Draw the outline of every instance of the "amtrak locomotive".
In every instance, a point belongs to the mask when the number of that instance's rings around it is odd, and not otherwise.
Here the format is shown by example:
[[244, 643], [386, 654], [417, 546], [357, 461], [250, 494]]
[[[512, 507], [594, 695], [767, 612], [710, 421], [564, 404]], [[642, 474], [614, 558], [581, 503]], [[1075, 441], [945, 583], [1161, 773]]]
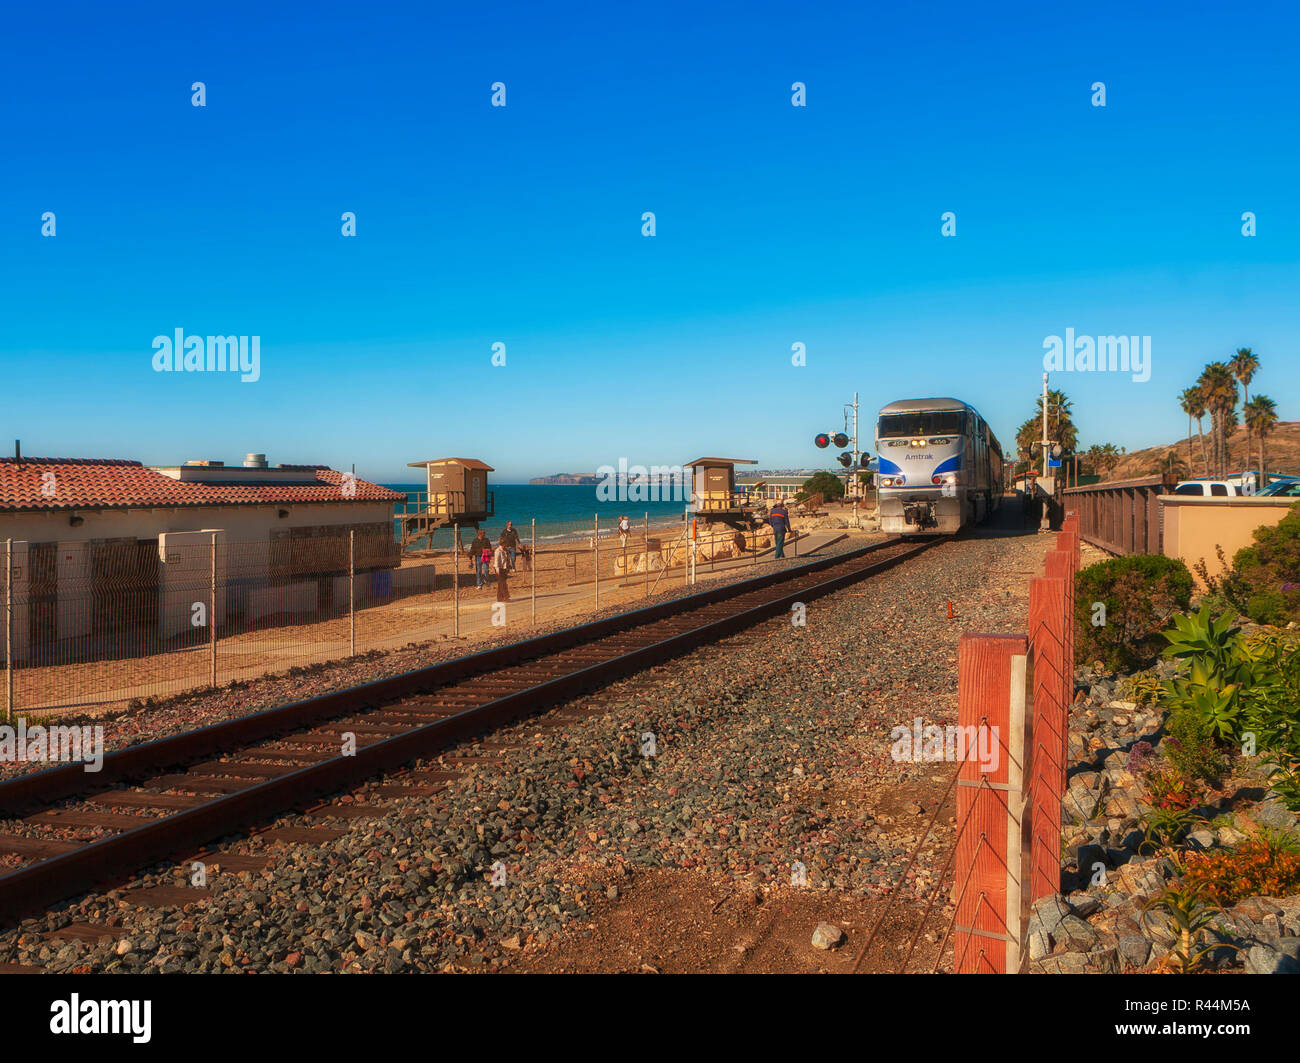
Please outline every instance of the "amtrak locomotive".
[[880, 526], [882, 531], [907, 535], [954, 533], [967, 524], [981, 522], [1002, 502], [1004, 468], [1001, 447], [986, 422], [972, 406], [953, 398], [928, 398], [892, 402], [880, 411], [876, 433]]

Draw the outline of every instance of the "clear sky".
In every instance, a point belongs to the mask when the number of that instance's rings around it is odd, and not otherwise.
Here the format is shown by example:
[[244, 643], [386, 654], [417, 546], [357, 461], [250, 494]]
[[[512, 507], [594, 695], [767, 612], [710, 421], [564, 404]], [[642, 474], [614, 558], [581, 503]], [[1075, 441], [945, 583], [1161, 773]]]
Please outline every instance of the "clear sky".
[[[1252, 389], [1274, 397], [1282, 419], [1300, 419], [1300, 65], [1295, 46], [1300, 15], [1286, 5], [1159, 3], [889, 5], [792, 3], [392, 4], [7, 4], [0, 19], [0, 435], [33, 455], [134, 457], [155, 464], [265, 452], [270, 461], [327, 463], [379, 481], [407, 478], [407, 461], [454, 455], [487, 459], [500, 482], [618, 462], [673, 464], [705, 453], [757, 458], [763, 468], [818, 464], [813, 433], [841, 428], [841, 405], [860, 392], [867, 439], [874, 410], [898, 398], [952, 394], [979, 407], [1006, 444], [1034, 407], [1047, 335], [1150, 335], [1152, 375], [1059, 373], [1051, 382], [1071, 395], [1082, 441], [1138, 447], [1181, 437], [1187, 426], [1175, 398], [1206, 362], [1250, 345], [1263, 363]], [[153, 338], [185, 333], [260, 336], [260, 379], [153, 371]], [[341, 236], [342, 212], [355, 211], [357, 236]], [[791, 106], [793, 82], [805, 82], [807, 107]], [[956, 237], [941, 236], [943, 212], [956, 213]], [[491, 106], [493, 82], [506, 84], [506, 107]], [[1242, 236], [1244, 211], [1256, 213], [1257, 236]], [[656, 236], [641, 235], [644, 211], [656, 214]], [[191, 105], [195, 81], [206, 84], [206, 107]], [[506, 344], [506, 366], [491, 365], [493, 343]], [[805, 344], [807, 365], [791, 365], [793, 343]], [[1091, 105], [1096, 81], [1106, 84], [1106, 107]], [[41, 236], [45, 211], [56, 216], [55, 236]]]

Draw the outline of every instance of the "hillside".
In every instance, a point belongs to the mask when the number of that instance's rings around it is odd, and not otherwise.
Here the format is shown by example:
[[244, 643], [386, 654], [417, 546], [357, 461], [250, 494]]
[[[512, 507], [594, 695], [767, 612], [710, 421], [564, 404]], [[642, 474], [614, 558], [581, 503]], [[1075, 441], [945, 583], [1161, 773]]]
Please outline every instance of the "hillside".
[[[1300, 422], [1277, 422], [1266, 440], [1265, 455], [1270, 473], [1300, 475]], [[1156, 474], [1160, 471], [1159, 464], [1169, 450], [1174, 449], [1185, 462], [1188, 452], [1186, 437], [1170, 443], [1133, 452], [1123, 456], [1115, 468], [1105, 479], [1110, 480], [1123, 480]], [[1233, 471], [1256, 467], [1258, 463], [1257, 441], [1252, 440], [1250, 458], [1246, 456], [1246, 431], [1239, 426], [1229, 439], [1229, 469]], [[1201, 456], [1200, 442], [1194, 434], [1192, 441], [1191, 476], [1204, 476], [1206, 472]], [[1207, 453], [1209, 448], [1209, 435], [1207, 430], [1206, 437]]]

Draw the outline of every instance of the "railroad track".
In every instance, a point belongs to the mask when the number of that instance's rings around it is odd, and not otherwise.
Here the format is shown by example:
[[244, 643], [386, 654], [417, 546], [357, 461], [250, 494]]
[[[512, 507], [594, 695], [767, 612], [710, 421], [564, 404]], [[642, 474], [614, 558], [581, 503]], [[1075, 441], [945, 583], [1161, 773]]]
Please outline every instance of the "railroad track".
[[[906, 561], [944, 539], [917, 542], [895, 539], [637, 610], [107, 754], [97, 774], [72, 763], [0, 782], [0, 819], [22, 820], [26, 834], [0, 834], [0, 853], [23, 863], [0, 875], [0, 923], [7, 923], [88, 889], [117, 882], [167, 857], [200, 856], [206, 843], [250, 829], [282, 813], [402, 766], [670, 659]], [[406, 772], [398, 785], [380, 788], [391, 796], [432, 794], [446, 784], [448, 772]], [[80, 842], [39, 836], [65, 828], [93, 828], [110, 832], [95, 840]], [[229, 856], [211, 858], [231, 867]]]

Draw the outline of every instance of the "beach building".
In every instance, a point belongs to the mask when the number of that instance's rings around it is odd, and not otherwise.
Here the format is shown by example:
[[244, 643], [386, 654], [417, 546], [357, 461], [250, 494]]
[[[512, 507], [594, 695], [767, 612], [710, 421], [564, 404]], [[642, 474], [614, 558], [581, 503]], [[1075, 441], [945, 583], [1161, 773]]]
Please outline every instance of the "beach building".
[[735, 486], [737, 491], [748, 500], [756, 501], [760, 499], [771, 502], [789, 500], [802, 489], [802, 485], [812, 473], [794, 475], [764, 476], [757, 480], [738, 480]]
[[427, 538], [431, 548], [435, 531], [455, 525], [467, 528], [478, 528], [479, 524], [494, 515], [494, 495], [488, 488], [488, 474], [495, 469], [478, 459], [453, 457], [407, 463], [408, 467], [425, 469], [427, 490], [410, 501], [405, 495], [397, 519], [403, 549], [423, 538]]
[[742, 506], [736, 490], [735, 465], [740, 464], [754, 465], [758, 463], [750, 459], [711, 457], [701, 457], [687, 463], [682, 467], [694, 469], [692, 500], [696, 512], [705, 515], [732, 516], [741, 514]]
[[169, 467], [149, 467], [131, 460], [7, 457], [0, 459], [0, 555], [11, 554], [12, 638], [16, 661], [43, 647], [108, 631], [151, 630], [165, 638], [190, 631], [196, 602], [210, 602], [219, 627], [230, 612], [251, 621], [269, 612], [310, 612], [331, 603], [351, 562], [358, 573], [387, 573], [399, 564], [400, 554], [393, 536], [392, 512], [404, 495], [324, 466], [268, 464], [263, 454], [249, 454], [241, 466], [203, 459]]

